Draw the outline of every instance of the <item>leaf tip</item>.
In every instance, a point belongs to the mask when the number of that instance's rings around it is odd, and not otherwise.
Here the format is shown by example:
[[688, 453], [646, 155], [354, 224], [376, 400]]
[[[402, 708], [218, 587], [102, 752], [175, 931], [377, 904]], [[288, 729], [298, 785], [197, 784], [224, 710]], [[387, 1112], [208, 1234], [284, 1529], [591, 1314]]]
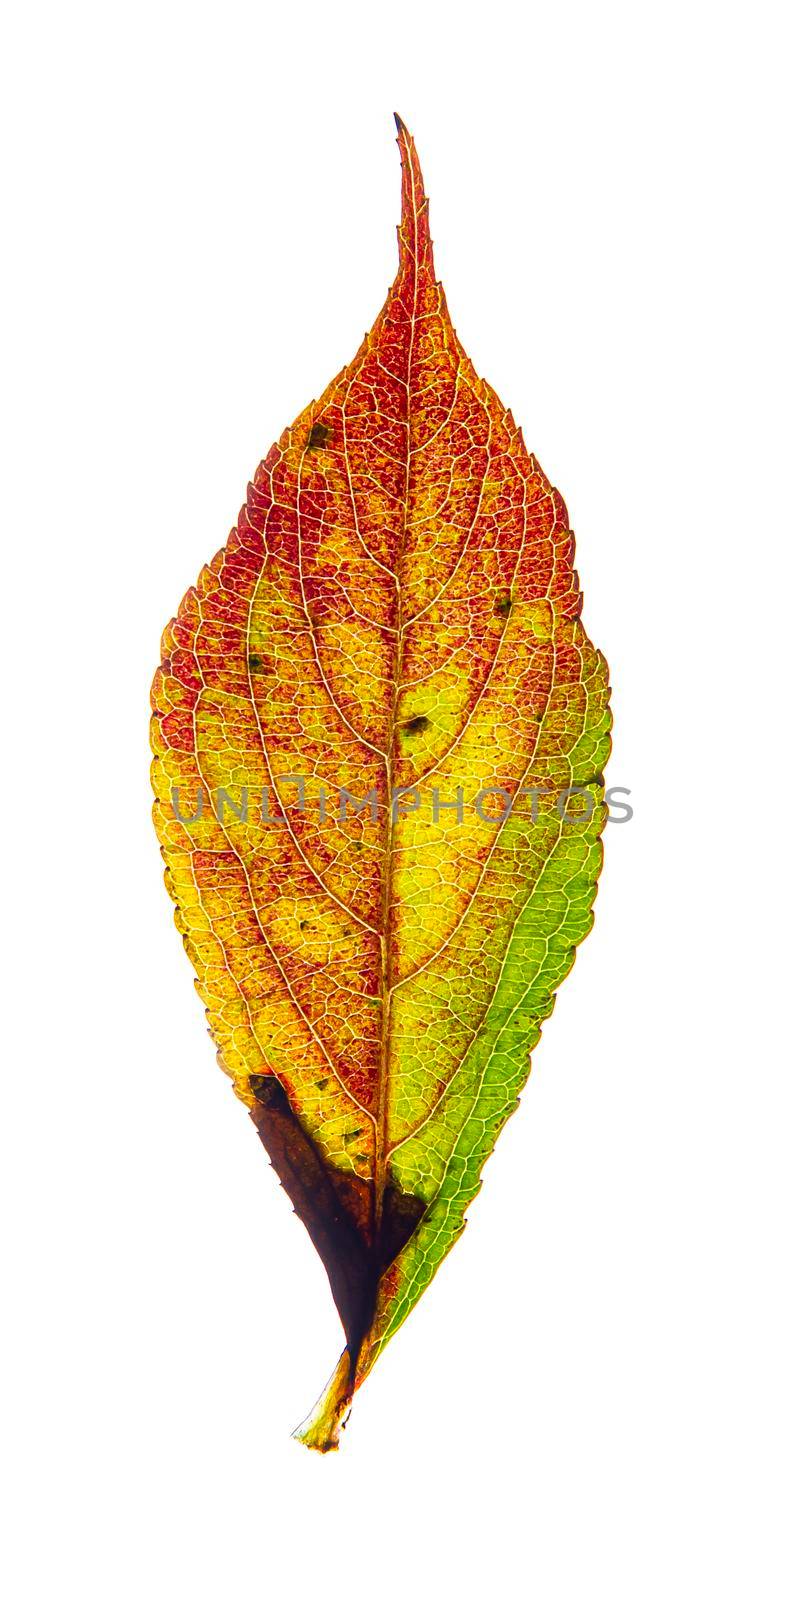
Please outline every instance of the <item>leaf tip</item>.
[[401, 219], [398, 232], [400, 269], [412, 275], [416, 282], [434, 283], [434, 273], [432, 243], [429, 228], [429, 206], [414, 139], [400, 115], [394, 111], [401, 162], [402, 184]]

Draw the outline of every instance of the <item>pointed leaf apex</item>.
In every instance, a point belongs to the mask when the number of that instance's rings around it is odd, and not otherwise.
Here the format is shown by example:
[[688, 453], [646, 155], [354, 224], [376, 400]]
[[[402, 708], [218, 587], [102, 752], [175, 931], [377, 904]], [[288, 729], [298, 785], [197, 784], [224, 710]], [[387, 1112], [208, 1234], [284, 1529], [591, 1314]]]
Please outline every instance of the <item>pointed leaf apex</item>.
[[416, 273], [418, 285], [424, 280], [434, 283], [434, 269], [431, 237], [429, 227], [429, 206], [425, 191], [423, 177], [413, 137], [398, 114], [394, 113], [397, 128], [402, 170], [402, 203], [399, 235], [400, 273]]

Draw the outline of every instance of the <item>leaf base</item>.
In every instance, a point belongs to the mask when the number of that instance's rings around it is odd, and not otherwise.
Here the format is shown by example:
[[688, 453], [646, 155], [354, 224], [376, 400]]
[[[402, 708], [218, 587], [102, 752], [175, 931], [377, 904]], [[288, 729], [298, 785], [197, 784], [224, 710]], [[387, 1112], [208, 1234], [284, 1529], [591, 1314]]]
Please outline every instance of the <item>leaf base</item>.
[[294, 1431], [292, 1437], [309, 1448], [325, 1453], [339, 1448], [341, 1430], [345, 1426], [352, 1403], [354, 1375], [349, 1351], [347, 1347], [342, 1353], [328, 1384], [310, 1414]]

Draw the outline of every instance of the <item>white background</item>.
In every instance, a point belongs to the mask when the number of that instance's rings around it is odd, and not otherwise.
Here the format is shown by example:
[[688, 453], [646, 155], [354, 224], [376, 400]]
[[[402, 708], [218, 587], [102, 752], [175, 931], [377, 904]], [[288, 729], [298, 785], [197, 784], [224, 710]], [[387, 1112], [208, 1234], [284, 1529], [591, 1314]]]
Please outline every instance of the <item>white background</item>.
[[[534, 1595], [535, 1600], [794, 1600], [796, 1415], [794, 928], [794, 44], [785, 5], [464, 4], [186, 5], [19, 5], [3, 40], [4, 600], [4, 961], [3, 1562], [8, 1600], [252, 1600], [263, 1595]], [[569, 502], [588, 628], [612, 665], [616, 734], [609, 781], [633, 789], [634, 821], [609, 829], [596, 925], [546, 1027], [520, 1111], [500, 1140], [464, 1237], [360, 1394], [338, 1457], [312, 1457], [288, 1437], [326, 1380], [341, 1341], [324, 1274], [214, 1056], [165, 893], [148, 809], [148, 693], [162, 628], [203, 563], [225, 540], [255, 465], [282, 428], [350, 357], [380, 306], [395, 268], [399, 186], [393, 107], [415, 132], [427, 179], [439, 268], [459, 334]]]

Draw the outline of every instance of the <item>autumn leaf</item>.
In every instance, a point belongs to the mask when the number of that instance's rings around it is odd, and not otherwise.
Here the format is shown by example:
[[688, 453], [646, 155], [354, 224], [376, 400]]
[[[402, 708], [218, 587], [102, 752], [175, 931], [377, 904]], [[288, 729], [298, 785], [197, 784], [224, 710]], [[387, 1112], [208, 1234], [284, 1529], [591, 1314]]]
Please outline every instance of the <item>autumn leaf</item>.
[[428, 205], [413, 139], [397, 117], [403, 180], [398, 272], [383, 309], [354, 359], [284, 433], [259, 466], [227, 544], [189, 589], [165, 635], [152, 693], [155, 815], [171, 896], [220, 1058], [327, 1270], [347, 1341], [329, 1386], [297, 1436], [322, 1451], [335, 1447], [355, 1392], [458, 1238], [500, 1129], [517, 1104], [544, 1019], [592, 921], [604, 816], [602, 770], [609, 748], [608, 669], [585, 635], [566, 509], [491, 387], [477, 376], [455, 333], [434, 271]]

